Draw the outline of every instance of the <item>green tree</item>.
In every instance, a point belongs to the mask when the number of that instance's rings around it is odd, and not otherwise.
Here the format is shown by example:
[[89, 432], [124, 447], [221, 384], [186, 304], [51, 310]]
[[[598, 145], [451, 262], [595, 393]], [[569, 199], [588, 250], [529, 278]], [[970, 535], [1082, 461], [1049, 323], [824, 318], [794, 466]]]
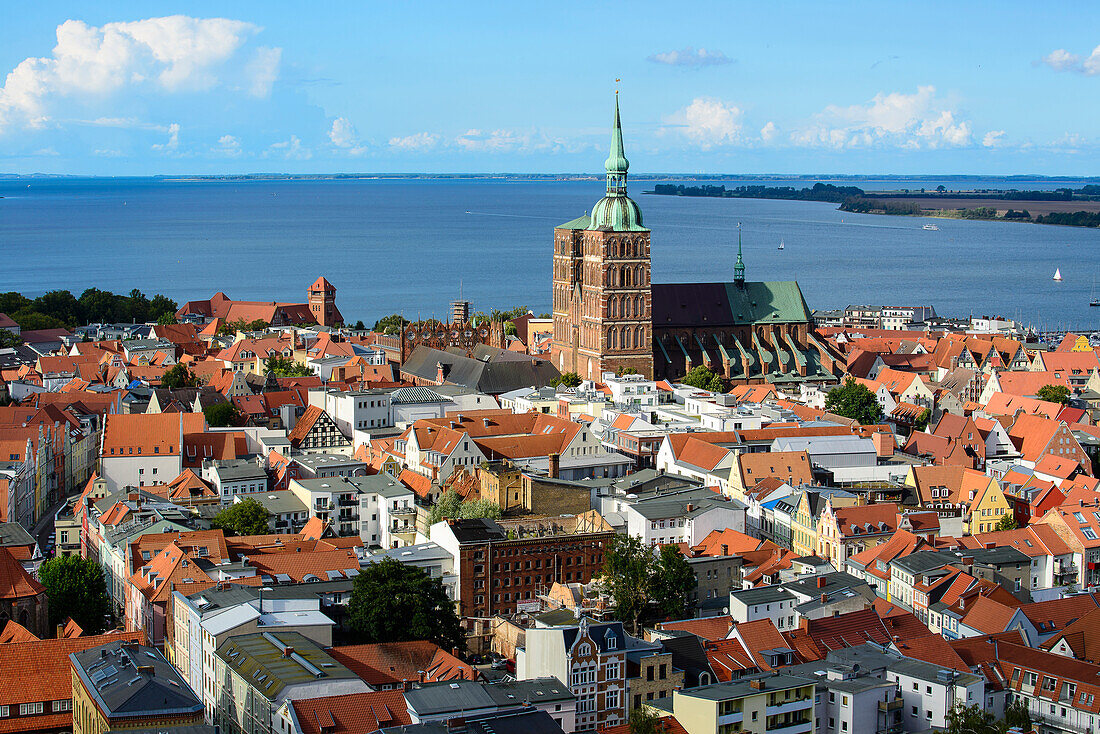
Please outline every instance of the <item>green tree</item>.
[[620, 376], [634, 374], [638, 374], [637, 369], [633, 367], [630, 367], [621, 365], [616, 368], [615, 375]]
[[266, 371], [274, 373], [276, 377], [310, 376], [314, 373], [303, 363], [294, 361], [290, 359], [277, 355], [273, 355], [266, 360], [265, 365]]
[[513, 321], [506, 321], [505, 324], [504, 331], [506, 336], [516, 336], [518, 332], [516, 327]]
[[156, 323], [161, 326], [166, 325], [173, 325], [179, 323], [173, 313], [164, 313], [157, 318]]
[[421, 569], [401, 563], [391, 558], [386, 558], [379, 562], [368, 565], [355, 579], [348, 608], [351, 629], [363, 643], [374, 643], [428, 640], [448, 651], [465, 649], [465, 636], [455, 609], [455, 604], [449, 597], [440, 579], [431, 577]]
[[95, 288], [89, 288], [82, 293], [79, 299], [86, 322], [91, 323], [111, 323], [123, 321], [126, 317], [122, 314], [119, 304], [119, 299], [115, 294]]
[[966, 706], [957, 703], [948, 713], [946, 731], [950, 734], [1002, 734], [1002, 727], [993, 714], [976, 705]]
[[356, 322], [352, 328], [357, 331], [364, 331], [366, 328], [363, 321], [361, 319], [356, 321]]
[[14, 347], [23, 343], [21, 337], [6, 329], [0, 328], [0, 348]]
[[554, 387], [561, 385], [571, 388], [576, 387], [581, 384], [582, 378], [575, 372], [567, 372], [560, 375], [559, 377], [552, 380], [549, 386]]
[[835, 388], [827, 394], [825, 404], [826, 410], [845, 417], [853, 419], [864, 425], [878, 423], [883, 419], [883, 411], [874, 394], [865, 386], [856, 382], [854, 378], [849, 376], [843, 386]]
[[269, 327], [269, 323], [262, 319], [247, 321], [243, 318], [224, 324], [220, 331], [223, 334], [231, 336], [239, 332], [261, 331]]
[[181, 388], [192, 387], [197, 384], [197, 380], [185, 363], [177, 363], [165, 372], [161, 379], [161, 387], [168, 389], [177, 389]]
[[102, 569], [95, 561], [74, 555], [64, 555], [47, 560], [39, 568], [39, 580], [45, 588], [49, 601], [49, 616], [51, 628], [55, 628], [66, 617], [70, 617], [89, 635], [98, 634], [107, 629], [111, 611], [106, 584]]
[[240, 414], [236, 406], [229, 402], [218, 403], [205, 407], [203, 411], [207, 424], [211, 427], [226, 427], [240, 424]]
[[35, 311], [25, 311], [27, 310], [8, 315], [20, 326], [23, 331], [46, 329], [67, 328], [67, 324], [62, 320], [52, 316]]
[[1070, 392], [1069, 388], [1063, 385], [1056, 385], [1048, 384], [1039, 388], [1036, 394], [1037, 399], [1041, 400], [1065, 405], [1070, 402]]
[[83, 310], [78, 300], [67, 290], [55, 290], [46, 293], [33, 300], [32, 310], [63, 322], [68, 328], [84, 324]]
[[681, 383], [689, 386], [714, 392], [723, 392], [722, 378], [704, 365], [698, 365], [691, 369], [681, 381]]
[[221, 529], [228, 535], [236, 536], [257, 535], [262, 535], [270, 532], [268, 522], [269, 514], [262, 504], [254, 498], [247, 498], [229, 506], [217, 513], [211, 521], [211, 526], [216, 529]]
[[0, 293], [0, 312], [9, 315], [16, 313], [23, 310], [29, 310], [31, 306], [32, 302], [28, 299], [19, 293], [14, 291]]
[[638, 632], [640, 619], [647, 612], [650, 600], [651, 581], [654, 559], [652, 548], [643, 543], [640, 537], [627, 534], [616, 534], [606, 545], [604, 555], [603, 580], [614, 602], [616, 616], [625, 622], [629, 622], [634, 633]]
[[475, 519], [480, 518], [499, 519], [502, 515], [500, 506], [488, 500], [482, 499], [463, 501], [455, 490], [450, 489], [438, 498], [428, 514], [428, 524], [431, 525], [441, 521], [446, 518], [463, 519]]
[[391, 335], [397, 334], [402, 328], [410, 323], [409, 321], [399, 314], [392, 314], [376, 321], [372, 329], [373, 331]]
[[630, 710], [628, 721], [629, 734], [661, 734], [662, 730], [659, 717], [644, 706], [640, 706]]
[[931, 415], [931, 411], [926, 407], [917, 417], [914, 422], [913, 428], [918, 431], [923, 431], [927, 428]]
[[1033, 728], [1032, 720], [1027, 705], [1017, 697], [1012, 703], [1006, 705], [1005, 710], [1004, 724], [1005, 728], [1018, 728], [1024, 732], [1030, 732]]
[[157, 293], [149, 302], [148, 309], [148, 318], [163, 323], [165, 323], [160, 320], [170, 316], [173, 320], [166, 323], [176, 323], [175, 318], [175, 314], [178, 309], [178, 305], [175, 301]]
[[146, 296], [137, 288], [131, 290], [129, 295], [128, 306], [131, 320], [136, 323], [143, 323], [147, 321], [149, 317], [149, 309], [150, 303]]
[[1013, 514], [1010, 511], [1000, 518], [995, 527], [995, 530], [1000, 531], [1016, 530], [1018, 526]]
[[694, 572], [676, 545], [663, 545], [657, 558], [651, 576], [651, 597], [661, 616], [672, 619], [679, 619], [684, 617], [688, 602], [689, 594], [696, 588], [697, 582]]

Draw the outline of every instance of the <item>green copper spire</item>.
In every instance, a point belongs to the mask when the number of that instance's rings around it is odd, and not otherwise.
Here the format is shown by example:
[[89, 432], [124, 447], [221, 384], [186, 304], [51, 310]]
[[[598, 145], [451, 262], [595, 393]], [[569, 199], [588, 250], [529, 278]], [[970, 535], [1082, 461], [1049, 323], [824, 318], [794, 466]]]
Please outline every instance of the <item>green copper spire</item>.
[[636, 203], [627, 197], [627, 174], [629, 162], [625, 156], [617, 91], [609, 157], [605, 161], [607, 183], [605, 196], [594, 206], [590, 223], [587, 229], [608, 229], [614, 231], [645, 231], [640, 210]]
[[744, 283], [744, 265], [742, 257], [742, 247], [741, 224], [739, 221], [738, 226], [738, 251], [734, 269], [734, 282], [739, 287], [743, 287]]

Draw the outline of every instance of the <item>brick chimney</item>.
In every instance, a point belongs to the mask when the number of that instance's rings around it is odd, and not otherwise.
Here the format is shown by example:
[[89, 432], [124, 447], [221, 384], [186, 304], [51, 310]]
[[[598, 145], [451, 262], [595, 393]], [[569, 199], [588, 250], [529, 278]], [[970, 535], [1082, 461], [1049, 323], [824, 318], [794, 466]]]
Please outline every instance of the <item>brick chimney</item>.
[[548, 473], [550, 478], [558, 478], [560, 473], [560, 456], [557, 452], [548, 454]]
[[825, 576], [818, 576], [817, 579], [817, 588], [821, 589], [825, 588], [827, 582]]
[[765, 681], [762, 679], [754, 679], [750, 681], [750, 688], [757, 690], [764, 690], [766, 686], [765, 685]]

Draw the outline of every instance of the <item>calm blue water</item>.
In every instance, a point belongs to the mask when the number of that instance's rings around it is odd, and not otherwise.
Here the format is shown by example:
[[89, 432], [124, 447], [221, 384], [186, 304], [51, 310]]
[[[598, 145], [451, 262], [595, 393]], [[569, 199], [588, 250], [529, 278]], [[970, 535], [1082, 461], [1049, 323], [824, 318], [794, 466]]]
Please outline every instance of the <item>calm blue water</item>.
[[[306, 287], [322, 273], [338, 288], [338, 305], [347, 319], [370, 322], [395, 310], [409, 317], [443, 315], [460, 292], [480, 310], [526, 304], [536, 312], [549, 311], [552, 227], [587, 211], [603, 192], [603, 181], [397, 180], [178, 182], [153, 179], [0, 180], [0, 291], [16, 290], [32, 296], [57, 287], [79, 292], [93, 286], [122, 293], [136, 287], [150, 295], [159, 292], [180, 301], [208, 297], [218, 289], [237, 299], [304, 301]], [[838, 212], [832, 204], [759, 200], [728, 200], [641, 195], [653, 183], [632, 180], [632, 190], [653, 233], [653, 279], [657, 282], [731, 279], [737, 221], [742, 221], [748, 279], [798, 279], [811, 308], [833, 308], [853, 303], [888, 304], [932, 303], [943, 315], [1000, 314], [1047, 327], [1100, 325], [1100, 309], [1087, 307], [1100, 266], [1100, 231], [1027, 224], [883, 217]], [[866, 188], [935, 187], [937, 180], [922, 182], [851, 182]], [[939, 232], [922, 231], [925, 221], [936, 221]], [[1059, 284], [1050, 278], [1058, 267], [1066, 280]], [[1014, 182], [1017, 188], [1039, 188], [1040, 183]]]

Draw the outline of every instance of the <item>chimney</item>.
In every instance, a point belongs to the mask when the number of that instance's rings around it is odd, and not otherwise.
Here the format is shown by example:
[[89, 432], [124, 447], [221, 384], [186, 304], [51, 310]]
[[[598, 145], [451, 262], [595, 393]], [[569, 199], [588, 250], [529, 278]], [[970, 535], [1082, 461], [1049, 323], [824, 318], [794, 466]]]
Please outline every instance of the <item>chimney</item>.
[[754, 679], [750, 681], [750, 688], [757, 690], [765, 690], [765, 681], [762, 679]]
[[827, 603], [828, 599], [828, 595], [826, 593], [822, 593], [820, 596], [820, 602], [823, 604]]
[[288, 658], [292, 656], [294, 652], [294, 648], [290, 646], [286, 646], [283, 650], [283, 657]]
[[808, 618], [804, 617], [799, 617], [799, 630], [804, 632], [808, 632], [809, 622]]
[[558, 453], [550, 453], [548, 456], [548, 473], [550, 478], [558, 478], [560, 473], [560, 457]]
[[693, 511], [695, 506], [691, 503], [687, 503], [686, 506], [685, 511], [689, 513]]
[[729, 548], [727, 544], [722, 544], [721, 547], [721, 553], [724, 557], [729, 555]]
[[60, 639], [64, 637], [64, 632], [65, 626], [62, 624], [58, 624], [56, 627], [56, 637]]
[[826, 578], [823, 576], [818, 576], [817, 579], [817, 588], [821, 589], [825, 588], [826, 584]]

